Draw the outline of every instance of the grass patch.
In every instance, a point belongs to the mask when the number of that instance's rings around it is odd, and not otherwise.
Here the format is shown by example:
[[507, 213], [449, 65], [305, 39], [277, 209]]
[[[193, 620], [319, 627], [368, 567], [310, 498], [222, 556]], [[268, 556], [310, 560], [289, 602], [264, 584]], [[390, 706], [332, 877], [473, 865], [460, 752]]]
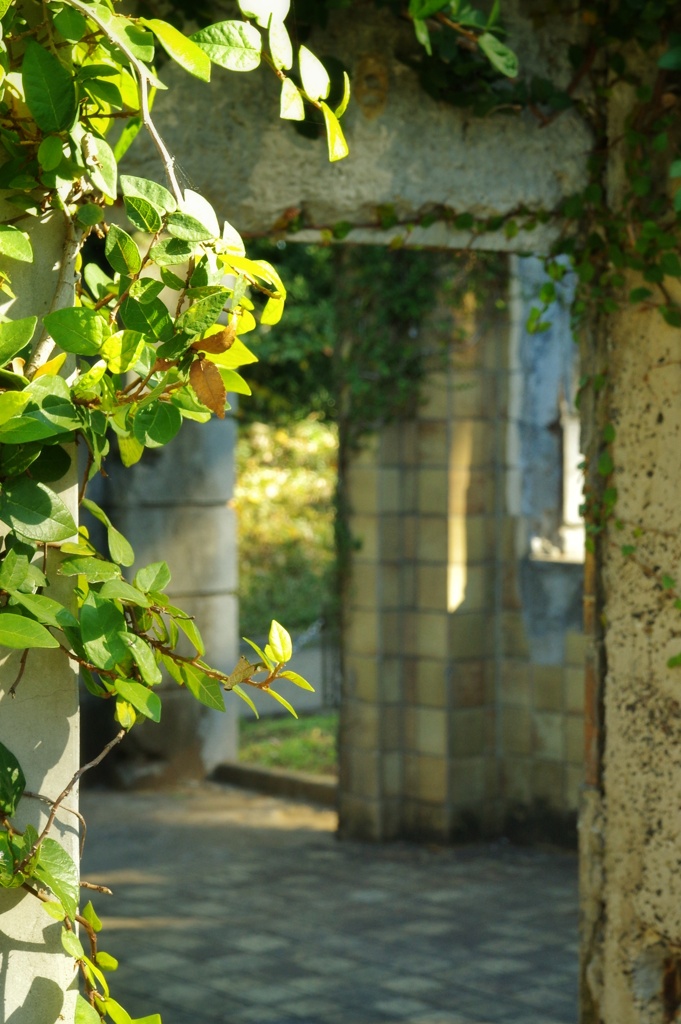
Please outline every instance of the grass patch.
[[272, 718], [256, 720], [242, 719], [240, 723], [240, 737], [239, 760], [244, 763], [308, 772], [314, 774], [332, 776], [337, 774], [337, 739], [338, 717], [337, 712], [317, 715], [306, 715], [297, 720], [290, 718]]

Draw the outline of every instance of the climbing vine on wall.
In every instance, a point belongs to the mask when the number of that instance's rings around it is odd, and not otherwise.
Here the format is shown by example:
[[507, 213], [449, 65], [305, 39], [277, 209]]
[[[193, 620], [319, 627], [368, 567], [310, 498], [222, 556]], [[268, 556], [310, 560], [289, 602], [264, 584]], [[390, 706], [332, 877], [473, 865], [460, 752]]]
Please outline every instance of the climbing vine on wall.
[[[259, 689], [296, 714], [273, 684], [282, 679], [309, 690], [310, 684], [286, 666], [293, 652], [288, 631], [273, 621], [267, 645], [226, 673], [211, 665], [196, 621], [168, 598], [170, 574], [165, 561], [134, 568], [134, 551], [103, 510], [87, 496], [88, 481], [102, 469], [114, 437], [125, 467], [172, 440], [185, 422], [224, 418], [228, 392], [249, 393], [239, 369], [255, 358], [241, 338], [256, 326], [252, 296], [263, 296], [257, 312], [261, 325], [280, 320], [287, 292], [279, 275], [268, 261], [250, 258], [236, 229], [223, 225], [202, 195], [180, 187], [173, 158], [157, 130], [151, 113], [154, 94], [164, 87], [155, 66], [156, 47], [188, 73], [208, 82], [213, 64], [242, 73], [266, 62], [281, 82], [281, 117], [298, 118], [307, 104], [321, 112], [331, 161], [348, 153], [339, 120], [350, 94], [346, 78], [342, 102], [333, 110], [326, 102], [331, 85], [324, 67], [307, 47], [293, 47], [284, 22], [289, 4], [283, 0], [240, 0], [238, 17], [201, 28], [190, 39], [164, 20], [118, 14], [113, 2], [0, 0], [0, 184], [4, 199], [0, 224], [0, 287], [7, 301], [0, 322], [0, 516], [5, 532], [0, 558], [0, 650], [21, 652], [6, 700], [28, 685], [35, 650], [48, 649], [77, 666], [90, 693], [110, 704], [119, 731], [94, 760], [77, 771], [60, 794], [27, 792], [25, 769], [10, 748], [0, 743], [0, 887], [30, 892], [62, 926], [62, 947], [80, 971], [83, 986], [76, 1013], [77, 1024], [107, 1020], [127, 1024], [132, 1019], [111, 994], [108, 977], [118, 964], [99, 947], [100, 922], [92, 903], [82, 904], [76, 864], [51, 833], [83, 773], [98, 763], [139, 721], [160, 721], [163, 705], [157, 689], [164, 675], [212, 709], [224, 711], [224, 691], [233, 691], [253, 707], [247, 688]], [[16, 264], [30, 264], [55, 233], [64, 243], [48, 313], [12, 318]], [[75, 442], [87, 448], [87, 464], [77, 501], [105, 526], [108, 551], [97, 551], [59, 487], [71, 468]], [[118, 173], [118, 163], [140, 130], [148, 131], [159, 155], [166, 182]], [[49, 808], [41, 829], [16, 823], [19, 804], [32, 799]], [[103, 238], [107, 268], [83, 260], [83, 244], [91, 233]], [[121, 193], [129, 231], [106, 218]], [[25, 309], [41, 298], [25, 274], [19, 299]], [[70, 580], [75, 601], [65, 597], [59, 581]], [[180, 653], [181, 640], [193, 653]]]

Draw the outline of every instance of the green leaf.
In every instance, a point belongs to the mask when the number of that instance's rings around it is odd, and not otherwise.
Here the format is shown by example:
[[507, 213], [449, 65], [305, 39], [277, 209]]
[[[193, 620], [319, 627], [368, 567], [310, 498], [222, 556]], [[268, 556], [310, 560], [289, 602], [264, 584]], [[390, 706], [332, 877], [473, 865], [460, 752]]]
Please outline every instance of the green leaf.
[[663, 69], [672, 70], [681, 70], [681, 46], [673, 46], [660, 56], [658, 62], [658, 66]]
[[146, 447], [152, 448], [161, 447], [168, 443], [178, 432], [182, 425], [182, 417], [179, 411], [173, 404], [159, 403], [151, 404], [138, 411], [133, 422], [133, 430], [135, 438]]
[[84, 918], [96, 934], [102, 929], [102, 923], [97, 914], [91, 901], [90, 900], [82, 910], [81, 913]]
[[210, 58], [200, 46], [168, 23], [157, 19], [143, 19], [143, 23], [150, 28], [170, 57], [186, 71], [204, 81], [210, 81], [211, 67]]
[[120, 175], [120, 182], [123, 197], [138, 197], [147, 201], [154, 207], [166, 213], [173, 213], [177, 208], [177, 203], [171, 192], [163, 186], [152, 180], [128, 175]]
[[83, 996], [78, 993], [77, 998], [74, 1024], [102, 1024], [102, 1019], [99, 1014]]
[[170, 238], [162, 241], [153, 246], [150, 251], [150, 257], [153, 262], [160, 267], [172, 266], [184, 263], [194, 254], [195, 244], [176, 238]]
[[165, 304], [159, 299], [141, 302], [129, 295], [121, 305], [120, 314], [126, 328], [148, 335], [163, 341], [169, 341], [173, 336], [173, 324]]
[[180, 609], [172, 605], [167, 605], [165, 611], [171, 616], [178, 626], [187, 637], [200, 655], [205, 654], [205, 647], [200, 632], [193, 619]]
[[210, 708], [220, 711], [225, 711], [223, 692], [218, 681], [208, 676], [197, 667], [184, 663], [181, 667], [181, 674], [186, 687], [198, 701]]
[[87, 23], [84, 17], [77, 11], [65, 6], [57, 13], [53, 15], [53, 22], [58, 31], [67, 41], [74, 42], [78, 42], [85, 34], [87, 30]]
[[87, 498], [83, 498], [80, 503], [89, 513], [107, 528], [109, 549], [112, 557], [116, 563], [127, 566], [133, 565], [134, 559], [134, 551], [127, 540], [113, 525], [107, 514], [93, 501]]
[[37, 322], [37, 317], [29, 317], [0, 324], [0, 366], [4, 366], [31, 341]]
[[18, 760], [4, 744], [0, 743], [0, 811], [9, 818], [15, 815], [17, 806], [26, 786], [26, 780]]
[[66, 67], [45, 47], [28, 40], [26, 46], [22, 67], [22, 77], [26, 103], [34, 119], [41, 130], [46, 133], [63, 131], [71, 126], [76, 114], [76, 93], [74, 81]]
[[124, 201], [125, 210], [129, 220], [136, 228], [149, 234], [155, 234], [162, 227], [162, 212], [149, 201], [138, 196], [125, 196]]
[[105, 254], [108, 261], [114, 270], [123, 276], [135, 276], [141, 270], [141, 256], [135, 243], [129, 235], [115, 224], [110, 224], [105, 246]]
[[83, 602], [80, 619], [83, 645], [87, 658], [96, 666], [110, 671], [118, 664], [131, 664], [132, 658], [128, 647], [121, 639], [119, 634], [125, 631], [126, 625], [123, 613], [114, 602], [102, 599], [96, 592], [90, 591]]
[[327, 135], [329, 162], [335, 162], [344, 158], [348, 155], [349, 149], [342, 130], [336, 116], [327, 105], [322, 101], [321, 108], [324, 116]]
[[114, 156], [119, 164], [120, 162], [143, 126], [143, 121], [141, 117], [136, 117], [127, 121], [114, 146]]
[[25, 477], [5, 482], [0, 499], [0, 519], [23, 537], [42, 542], [54, 542], [66, 540], [77, 532], [76, 525], [71, 514], [62, 499], [45, 485]]
[[286, 670], [279, 673], [280, 677], [288, 679], [300, 688], [307, 690], [311, 692], [315, 692], [314, 687], [298, 673], [290, 670]]
[[64, 848], [55, 840], [48, 838], [42, 842], [39, 851], [38, 861], [34, 871], [36, 876], [48, 885], [56, 897], [63, 905], [69, 917], [73, 920], [77, 912], [79, 897], [79, 880], [77, 868], [73, 860]]
[[118, 565], [100, 558], [95, 557], [71, 555], [63, 559], [57, 572], [61, 575], [69, 577], [77, 575], [83, 575], [89, 583], [107, 582], [119, 579], [121, 571]]
[[329, 93], [331, 84], [329, 75], [321, 61], [305, 46], [301, 46], [299, 50], [299, 65], [301, 78], [304, 90], [311, 100], [318, 101], [325, 99]]
[[166, 561], [159, 561], [148, 565], [140, 569], [137, 573], [134, 580], [135, 586], [145, 593], [155, 593], [163, 591], [171, 581], [171, 575]]
[[127, 1012], [121, 1005], [111, 998], [107, 998], [102, 1003], [102, 1005], [111, 1019], [116, 1024], [133, 1024], [132, 1020]]
[[0, 254], [22, 262], [33, 263], [33, 252], [31, 243], [27, 235], [12, 225], [4, 224], [0, 224]]
[[144, 452], [144, 445], [139, 443], [134, 437], [118, 437], [119, 452], [122, 464], [127, 468], [139, 462]]
[[58, 136], [47, 136], [42, 141], [38, 149], [38, 160], [43, 170], [48, 171], [55, 170], [59, 165], [64, 157], [63, 142]]
[[479, 46], [494, 68], [506, 77], [513, 78], [517, 77], [519, 70], [518, 58], [513, 51], [492, 34], [485, 31], [477, 40]]
[[602, 452], [598, 459], [597, 468], [599, 475], [606, 477], [613, 473], [614, 469], [613, 461], [611, 455], [607, 452]]
[[431, 16], [435, 13], [450, 5], [448, 0], [410, 0], [408, 11], [409, 15], [413, 18], [425, 19]]
[[151, 601], [135, 587], [123, 580], [117, 579], [112, 579], [104, 584], [99, 591], [101, 597], [111, 600], [116, 600], [142, 607], [149, 607]]
[[287, 630], [275, 620], [272, 620], [268, 640], [268, 641], [276, 660], [280, 663], [289, 661], [293, 654], [291, 637]]
[[255, 27], [246, 22], [238, 21], [223, 21], [207, 27], [193, 34], [191, 39], [200, 46], [213, 62], [231, 71], [246, 72], [253, 70], [260, 65], [262, 43], [260, 34]]
[[143, 715], [156, 723], [160, 722], [162, 707], [160, 697], [142, 684], [120, 679], [116, 679], [113, 684], [117, 692], [137, 710]]
[[11, 592], [12, 604], [17, 604], [26, 609], [40, 623], [62, 629], [66, 627], [78, 627], [78, 621], [69, 610], [57, 601], [44, 595], [38, 594], [23, 594], [19, 592]]
[[672, 668], [681, 666], [681, 653], [668, 659], [667, 663], [667, 667]]
[[645, 287], [640, 287], [631, 290], [629, 294], [629, 301], [632, 303], [636, 303], [644, 301], [651, 297], [653, 293], [651, 290]]
[[[159, 685], [162, 681], [162, 675], [151, 648], [141, 637], [124, 631], [121, 635], [123, 642], [127, 644], [145, 682], [150, 686]], [[124, 697], [134, 704], [131, 698], [122, 693]]]
[[125, 373], [133, 368], [142, 356], [147, 345], [144, 335], [139, 332], [127, 329], [110, 336], [102, 345], [100, 351], [101, 356], [107, 361], [108, 369], [115, 374]]
[[98, 354], [102, 345], [111, 335], [111, 329], [106, 318], [95, 310], [83, 307], [59, 309], [44, 316], [43, 321], [45, 328], [57, 344], [65, 351], [83, 355], [93, 355]]
[[45, 627], [33, 619], [2, 610], [0, 614], [0, 646], [21, 650], [32, 648], [41, 648], [46, 649], [59, 647], [59, 642]]
[[55, 920], [63, 921], [66, 916], [66, 911], [61, 903], [55, 900], [42, 903], [41, 905], [43, 910], [51, 917]]
[[292, 80], [285, 77], [282, 83], [280, 105], [280, 118], [285, 119], [301, 121], [305, 120], [305, 110], [302, 96], [298, 88]]
[[116, 158], [112, 149], [106, 141], [88, 132], [83, 138], [82, 148], [88, 175], [93, 185], [112, 200], [117, 200], [117, 180], [118, 172]]
[[96, 964], [102, 971], [113, 972], [117, 970], [119, 965], [119, 961], [111, 955], [99, 949], [96, 956]]
[[431, 39], [427, 23], [422, 19], [418, 18], [414, 18], [413, 21], [415, 33], [417, 40], [424, 48], [429, 57], [433, 55]]
[[169, 215], [166, 222], [167, 231], [171, 235], [177, 238], [188, 241], [197, 242], [210, 240], [216, 237], [215, 233], [204, 225], [194, 217], [183, 212], [178, 211]]
[[67, 929], [63, 929], [61, 935], [63, 947], [67, 954], [78, 960], [82, 960], [85, 956], [84, 950], [80, 941], [74, 932]]
[[192, 335], [202, 334], [215, 324], [230, 296], [229, 290], [221, 287], [216, 287], [209, 290], [209, 294], [201, 297], [180, 316], [176, 322], [176, 328]]
[[0, 565], [0, 588], [8, 591], [12, 590], [16, 590], [24, 584], [29, 575], [30, 564], [27, 556], [18, 554], [15, 550], [10, 549], [6, 554]]
[[111, 556], [114, 561], [125, 566], [130, 566], [133, 564], [135, 557], [132, 547], [123, 534], [118, 531], [115, 527], [110, 526], [107, 532], [108, 543]]

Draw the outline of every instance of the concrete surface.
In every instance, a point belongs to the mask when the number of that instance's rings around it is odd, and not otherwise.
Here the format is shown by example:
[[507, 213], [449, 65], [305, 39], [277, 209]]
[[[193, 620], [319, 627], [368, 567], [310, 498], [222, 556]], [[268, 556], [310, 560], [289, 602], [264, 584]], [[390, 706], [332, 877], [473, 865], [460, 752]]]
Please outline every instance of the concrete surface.
[[[552, 210], [567, 196], [583, 188], [587, 180], [587, 155], [592, 145], [590, 131], [574, 110], [543, 127], [531, 114], [510, 117], [507, 112], [478, 118], [449, 104], [433, 101], [419, 86], [415, 72], [394, 57], [396, 52], [421, 57], [411, 25], [368, 5], [361, 13], [334, 11], [327, 27], [307, 41], [315, 53], [337, 57], [350, 72], [354, 96], [342, 123], [350, 148], [349, 158], [330, 165], [325, 140], [304, 138], [279, 117], [279, 80], [265, 68], [242, 76], [214, 67], [211, 85], [196, 81], [172, 64], [164, 65], [161, 76], [170, 89], [156, 96], [154, 119], [189, 182], [212, 202], [220, 217], [226, 217], [243, 233], [261, 233], [283, 228], [298, 214], [317, 229], [343, 221], [355, 226], [349, 241], [384, 243], [404, 232], [404, 227], [385, 231], [378, 226], [377, 206], [391, 205], [402, 222], [414, 221], [436, 205], [485, 217], [521, 208]], [[579, 17], [542, 11], [542, 33], [537, 33], [534, 9], [522, 0], [505, 4], [504, 15], [525, 73], [567, 84], [573, 73], [566, 60], [568, 42], [580, 28]], [[509, 241], [502, 230], [485, 236], [483, 248], [543, 252], [555, 235], [555, 225], [540, 225], [534, 232]], [[415, 228], [409, 243], [464, 249], [471, 242], [470, 232], [440, 221], [426, 229]], [[151, 140], [141, 134], [124, 162], [128, 174], [162, 175]], [[298, 236], [299, 240], [319, 239], [319, 229]]]
[[577, 932], [576, 859], [573, 855], [512, 848], [506, 844], [453, 848], [337, 842], [335, 814], [331, 811], [212, 785], [170, 792], [123, 794], [91, 790], [82, 801], [89, 827], [83, 878], [112, 885], [114, 897], [97, 896], [95, 903], [104, 920], [101, 947], [122, 958], [122, 968], [112, 978], [112, 992], [134, 1016], [160, 1012], [165, 1024], [574, 1024], [576, 1018]]

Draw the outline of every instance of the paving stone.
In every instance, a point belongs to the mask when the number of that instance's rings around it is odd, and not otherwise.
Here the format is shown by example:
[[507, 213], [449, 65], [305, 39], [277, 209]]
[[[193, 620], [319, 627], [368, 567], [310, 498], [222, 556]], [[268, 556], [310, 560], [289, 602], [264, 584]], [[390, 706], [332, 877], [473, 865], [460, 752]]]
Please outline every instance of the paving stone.
[[[496, 844], [434, 850], [405, 843], [367, 845], [336, 842], [331, 811], [208, 785], [170, 793], [84, 793], [83, 809], [90, 826], [83, 876], [114, 886], [115, 898], [93, 900], [106, 919], [101, 945], [121, 960], [121, 969], [112, 979], [112, 995], [138, 1017], [161, 1011], [163, 1024], [394, 1024], [575, 1024], [577, 973], [576, 858]], [[193, 861], [193, 850], [200, 853], [200, 871]]]

